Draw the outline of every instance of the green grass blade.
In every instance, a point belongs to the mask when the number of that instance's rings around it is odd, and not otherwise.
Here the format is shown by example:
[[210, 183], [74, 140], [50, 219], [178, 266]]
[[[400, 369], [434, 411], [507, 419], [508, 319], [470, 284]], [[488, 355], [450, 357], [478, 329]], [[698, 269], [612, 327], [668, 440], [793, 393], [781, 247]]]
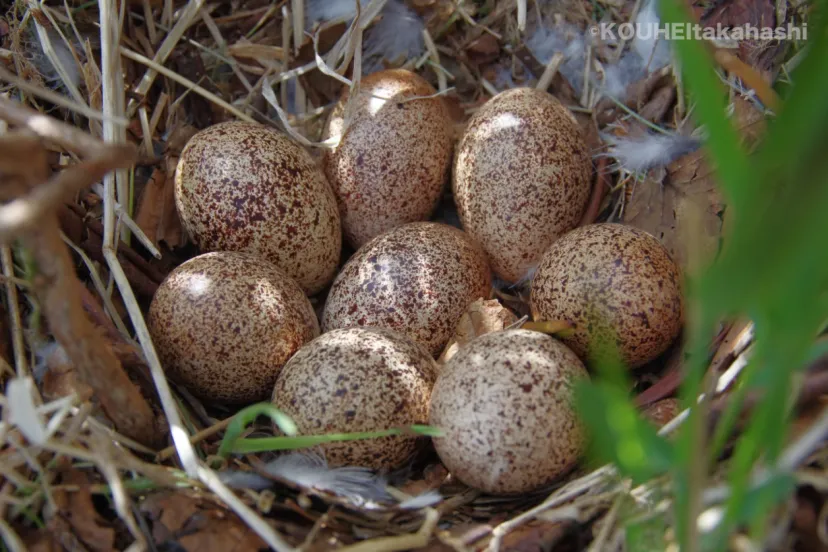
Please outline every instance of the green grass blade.
[[255, 404], [245, 408], [236, 414], [226, 430], [219, 449], [218, 455], [222, 457], [227, 457], [233, 449], [234, 444], [245, 430], [248, 425], [254, 421], [260, 416], [268, 416], [277, 426], [282, 432], [289, 436], [296, 435], [298, 430], [294, 421], [287, 415], [270, 403], [264, 403]]

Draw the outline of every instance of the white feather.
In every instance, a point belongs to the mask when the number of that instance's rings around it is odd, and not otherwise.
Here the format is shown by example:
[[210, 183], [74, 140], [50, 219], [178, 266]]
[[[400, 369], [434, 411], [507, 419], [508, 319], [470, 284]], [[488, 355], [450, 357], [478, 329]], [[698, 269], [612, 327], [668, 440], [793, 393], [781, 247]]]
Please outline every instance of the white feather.
[[[670, 54], [669, 43], [655, 33], [654, 28], [660, 21], [653, 1], [649, 0], [636, 17], [636, 24], [640, 30], [632, 41], [630, 50], [624, 53], [616, 63], [603, 63], [604, 74], [600, 76], [594, 71], [589, 72], [590, 82], [605, 94], [620, 99], [625, 99], [628, 86], [670, 62]], [[582, 92], [587, 41], [591, 39], [578, 28], [570, 24], [562, 23], [548, 28], [540, 24], [525, 44], [540, 63], [546, 64], [556, 52], [561, 52], [565, 59], [558, 69], [579, 96]]]
[[604, 65], [604, 76], [602, 81], [595, 83], [605, 94], [621, 100], [626, 99], [627, 88], [632, 84], [647, 75], [646, 63], [636, 52], [626, 52], [617, 63]]
[[307, 0], [305, 8], [306, 19], [308, 27], [318, 22], [325, 22], [335, 20], [350, 20], [356, 15], [356, 0]]
[[585, 64], [585, 57], [586, 45], [584, 35], [578, 28], [567, 24], [563, 24], [548, 28], [540, 25], [525, 43], [527, 47], [538, 62], [546, 64], [556, 52], [561, 52], [565, 58], [558, 70], [574, 88], [577, 94], [581, 93], [583, 82], [583, 72]]
[[[368, 468], [350, 466], [334, 468], [328, 467], [326, 460], [321, 455], [310, 453], [292, 453], [280, 456], [266, 464], [264, 470], [272, 476], [292, 482], [302, 488], [326, 491], [347, 499], [356, 504], [363, 504], [371, 502], [394, 502], [386, 490], [386, 479], [374, 473]], [[223, 481], [230, 486], [261, 489], [272, 486], [273, 482], [269, 479], [260, 475], [247, 472], [229, 471], [222, 474]]]
[[[363, 49], [363, 71], [367, 74], [384, 68], [383, 60], [393, 63], [419, 57], [425, 52], [425, 46], [423, 37], [424, 21], [401, 0], [389, 0], [381, 12], [379, 20], [366, 31]], [[356, 0], [308, 0], [306, 8], [306, 21], [309, 29], [314, 23], [336, 20], [350, 21], [356, 14]]]
[[603, 137], [610, 147], [606, 153], [599, 154], [599, 156], [616, 158], [618, 168], [634, 173], [647, 171], [653, 168], [666, 165], [681, 157], [697, 150], [701, 142], [696, 138], [679, 135], [649, 133], [642, 137], [620, 138], [607, 135]]
[[645, 67], [651, 72], [659, 69], [670, 63], [670, 44], [664, 37], [658, 35], [655, 30], [660, 24], [660, 18], [656, 9], [656, 4], [653, 0], [649, 0], [641, 8], [635, 20], [636, 26], [638, 30], [632, 42], [632, 50], [640, 57]]
[[403, 501], [397, 505], [400, 509], [415, 510], [436, 505], [442, 501], [442, 497], [436, 490], [431, 490]]

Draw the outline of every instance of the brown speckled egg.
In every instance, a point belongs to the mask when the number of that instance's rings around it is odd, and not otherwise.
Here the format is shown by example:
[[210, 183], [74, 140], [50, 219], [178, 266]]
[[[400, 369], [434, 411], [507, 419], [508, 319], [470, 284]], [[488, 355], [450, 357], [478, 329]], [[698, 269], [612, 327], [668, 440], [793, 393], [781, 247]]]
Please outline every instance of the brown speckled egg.
[[[376, 328], [351, 328], [330, 331], [301, 348], [286, 365], [276, 381], [272, 398], [273, 403], [293, 419], [302, 435], [377, 431], [415, 424], [427, 424], [430, 393], [436, 377], [436, 364], [424, 347], [393, 331]], [[407, 435], [331, 443], [321, 445], [330, 466], [349, 465], [391, 470], [398, 467], [413, 455], [422, 441]]]
[[452, 181], [454, 197], [463, 228], [479, 242], [486, 252], [493, 270], [498, 277], [512, 283], [521, 281], [538, 262], [549, 245], [560, 236], [577, 225], [586, 207], [590, 194], [591, 160], [579, 127], [570, 113], [557, 99], [545, 92], [527, 88], [517, 88], [502, 92], [487, 102], [472, 116], [457, 148]]
[[197, 256], [174, 269], [162, 283], [152, 300], [148, 316], [148, 327], [162, 362], [169, 375], [198, 397], [206, 400], [227, 403], [246, 403], [267, 400], [280, 371], [289, 358], [304, 344], [319, 335], [318, 320], [308, 299], [296, 282], [273, 264], [250, 254], [238, 252], [215, 252]]
[[621, 224], [601, 223], [580, 227], [557, 240], [546, 252], [532, 282], [531, 305], [536, 316], [545, 320], [566, 320], [574, 325], [574, 334], [563, 341], [583, 359], [587, 360], [591, 345], [598, 344], [597, 336], [613, 334], [623, 363], [632, 368], [640, 366], [656, 358], [667, 349], [680, 332], [683, 320], [683, 300], [680, 270], [665, 247], [656, 238], [642, 230]]
[[268, 259], [297, 281], [307, 294], [317, 293], [333, 279], [341, 253], [341, 226], [334, 195], [324, 176], [307, 151], [282, 133], [261, 125], [242, 122], [227, 122], [211, 126], [194, 135], [183, 150], [175, 175], [175, 201], [183, 226], [202, 251], [247, 251]]
[[448, 178], [453, 146], [450, 116], [441, 98], [411, 99], [435, 94], [435, 89], [417, 74], [401, 69], [378, 71], [361, 79], [359, 95], [351, 102], [352, 116], [346, 132], [342, 135], [348, 89], [332, 113], [325, 134], [325, 138], [342, 136], [337, 148], [328, 151], [324, 160], [325, 172], [336, 193], [346, 239], [356, 248], [385, 231], [405, 223], [427, 220], [435, 210]]
[[574, 385], [578, 378], [589, 378], [585, 367], [575, 354], [559, 341], [542, 333], [525, 330], [508, 330], [487, 334], [473, 340], [442, 367], [432, 393], [430, 424], [444, 430], [445, 436], [433, 439], [439, 457], [452, 474], [467, 485], [490, 493], [505, 494], [528, 492], [549, 484], [575, 464], [584, 450], [586, 441], [585, 430], [574, 408]]
[[484, 253], [463, 231], [447, 225], [430, 222], [414, 222], [395, 228], [375, 238], [357, 251], [345, 265], [335, 280], [328, 295], [322, 318], [323, 331], [354, 326], [384, 327], [397, 331], [424, 345], [434, 357], [440, 354], [468, 305], [479, 298], [489, 298], [491, 285], [490, 272]]

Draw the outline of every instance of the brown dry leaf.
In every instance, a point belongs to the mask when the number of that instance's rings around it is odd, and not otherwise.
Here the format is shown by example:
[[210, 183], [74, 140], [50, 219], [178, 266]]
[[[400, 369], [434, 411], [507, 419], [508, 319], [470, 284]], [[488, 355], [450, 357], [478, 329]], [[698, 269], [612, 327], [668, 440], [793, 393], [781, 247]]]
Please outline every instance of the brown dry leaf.
[[50, 401], [63, 397], [76, 394], [81, 402], [85, 402], [91, 399], [94, 393], [91, 387], [83, 382], [78, 376], [62, 347], [55, 343], [45, 358], [46, 369], [41, 384], [41, 391], [45, 399]]
[[681, 407], [677, 398], [667, 398], [654, 403], [644, 410], [642, 414], [644, 418], [650, 421], [660, 428], [669, 422], [681, 412]]
[[517, 552], [534, 552], [540, 550], [553, 550], [574, 524], [574, 521], [536, 521], [536, 522], [521, 526], [517, 528], [504, 537], [502, 544], [502, 549]]
[[114, 550], [115, 530], [107, 526], [94, 507], [87, 477], [82, 471], [68, 467], [61, 470], [61, 482], [65, 485], [78, 486], [78, 490], [73, 492], [60, 490], [56, 491], [53, 496], [57, 507], [57, 518], [68, 523], [74, 536], [82, 542], [89, 551], [104, 552]]
[[163, 241], [171, 248], [181, 247], [185, 244], [184, 235], [174, 202], [174, 180], [169, 176], [169, 159], [166, 170], [156, 167], [146, 185], [141, 196], [135, 222], [156, 245]]
[[711, 260], [717, 251], [722, 230], [723, 203], [714, 183], [711, 172], [704, 158], [704, 153], [700, 150], [681, 158], [668, 166], [666, 170], [652, 171], [643, 181], [635, 183], [630, 202], [624, 213], [624, 222], [649, 232], [661, 240], [680, 265], [687, 270]]
[[482, 335], [496, 331], [502, 330], [517, 321], [517, 317], [510, 311], [504, 307], [496, 300], [490, 300], [478, 299], [468, 307], [456, 326], [454, 336], [450, 339], [438, 361], [441, 364], [446, 362], [464, 346], [473, 339]]
[[740, 96], [735, 96], [733, 102], [734, 115], [733, 116], [735, 128], [740, 132], [746, 146], [750, 148], [757, 144], [764, 135], [767, 126], [765, 117], [762, 112], [758, 110], [754, 104]]
[[175, 206], [174, 195], [174, 177], [181, 151], [189, 140], [198, 130], [193, 126], [182, 124], [173, 128], [167, 142], [164, 166], [155, 169], [141, 195], [135, 221], [148, 237], [157, 245], [161, 242], [165, 243], [171, 248], [177, 248], [186, 245], [187, 238], [184, 232]]
[[39, 529], [39, 530], [20, 534], [27, 551], [32, 552], [60, 552], [64, 549], [59, 546], [54, 535], [47, 529]]
[[[704, 28], [716, 28], [718, 24], [723, 28], [734, 28], [749, 25], [755, 28], [772, 28], [777, 25], [776, 16], [776, 0], [733, 0], [729, 1], [714, 3], [714, 7], [703, 13], [697, 9], [698, 16]], [[751, 40], [743, 40], [736, 51], [741, 59], [755, 66], [762, 71], [767, 71], [771, 67], [776, 51], [780, 48], [778, 44], [774, 46], [771, 41]]]
[[141, 503], [140, 509], [146, 516], [151, 527], [152, 537], [157, 547], [171, 547], [191, 552], [242, 552], [268, 549], [266, 543], [241, 520], [234, 514], [205, 497], [190, 492], [180, 491], [178, 492], [160, 492], [149, 497]]
[[440, 463], [428, 466], [424, 471], [422, 479], [411, 479], [401, 486], [400, 490], [411, 496], [418, 495], [428, 491], [438, 489], [444, 482], [448, 474], [448, 470]]

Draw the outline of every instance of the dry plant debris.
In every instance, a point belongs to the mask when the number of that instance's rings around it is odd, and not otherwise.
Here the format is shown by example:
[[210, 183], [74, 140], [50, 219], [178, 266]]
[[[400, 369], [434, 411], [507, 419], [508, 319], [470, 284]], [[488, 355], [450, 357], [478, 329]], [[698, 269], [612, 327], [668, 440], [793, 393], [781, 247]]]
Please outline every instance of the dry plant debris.
[[[497, 92], [523, 86], [552, 92], [574, 114], [593, 156], [592, 193], [580, 224], [618, 220], [656, 235], [689, 271], [717, 254], [729, 219], [707, 154], [692, 134], [685, 94], [662, 44], [627, 42], [620, 45], [589, 40], [584, 28], [598, 21], [627, 22], [650, 16], [650, 2], [561, 0], [362, 0], [239, 0], [210, 3], [198, 0], [6, 2], [0, 15], [0, 233], [4, 286], [0, 308], [0, 409], [0, 535], [9, 550], [255, 550], [478, 551], [559, 549], [622, 550], [624, 509], [660, 496], [662, 480], [632, 488], [610, 467], [581, 466], [547, 488], [521, 496], [489, 496], [462, 485], [446, 471], [429, 447], [402, 469], [378, 481], [317, 466], [308, 472], [270, 473], [272, 454], [218, 457], [219, 443], [235, 411], [198, 401], [186, 388], [167, 382], [142, 317], [165, 275], [198, 252], [184, 232], [174, 204], [173, 181], [181, 150], [195, 131], [226, 120], [254, 121], [281, 129], [322, 158], [324, 123], [346, 87], [354, 96], [364, 75], [379, 69], [401, 67], [415, 71], [437, 89], [451, 116], [456, 138], [470, 117]], [[814, 550], [828, 547], [825, 428], [828, 369], [824, 356], [811, 363], [795, 401], [798, 416], [785, 453], [798, 482], [796, 495], [779, 515], [781, 549]], [[737, 50], [713, 50], [728, 88], [733, 118], [747, 147], [757, 144], [780, 101], [773, 87], [797, 60], [778, 42], [744, 41]], [[526, 282], [512, 286], [495, 282], [494, 298], [482, 297], [465, 310], [439, 360], [443, 364], [476, 337], [517, 326], [552, 334], [568, 331], [566, 322], [531, 320]], [[726, 414], [731, 394], [753, 350], [754, 328], [749, 320], [724, 321], [718, 337], [710, 346], [711, 424]], [[666, 435], [687, 417], [672, 398], [681, 382], [683, 359], [677, 347], [636, 373], [637, 403]], [[697, 19], [709, 26], [800, 22], [805, 3], [733, 0], [719, 3], [689, 2]], [[379, 486], [393, 504], [366, 504], [352, 498]], [[435, 219], [458, 226], [451, 196], [446, 197]], [[763, 396], [750, 394], [737, 414], [744, 416]], [[252, 436], [271, 435], [271, 427], [253, 424], [245, 433]], [[641, 54], [664, 64], [647, 68]], [[307, 478], [330, 483], [328, 487], [309, 485]], [[321, 309], [325, 294], [312, 299]]]

